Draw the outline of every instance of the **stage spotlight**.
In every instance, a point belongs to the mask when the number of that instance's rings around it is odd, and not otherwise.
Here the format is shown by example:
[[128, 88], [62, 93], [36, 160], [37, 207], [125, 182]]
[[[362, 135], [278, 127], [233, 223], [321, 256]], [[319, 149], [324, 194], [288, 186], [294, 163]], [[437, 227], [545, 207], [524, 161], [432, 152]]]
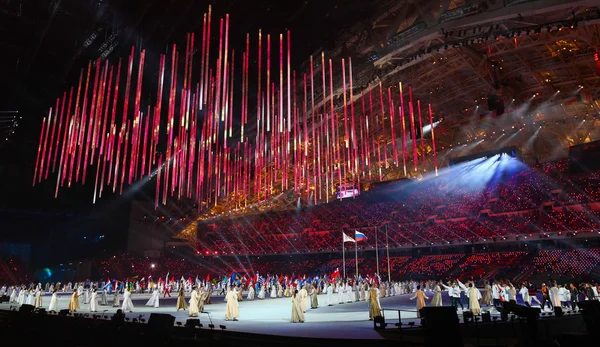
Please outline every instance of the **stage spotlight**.
[[207, 326], [211, 329], [214, 329], [215, 328], [214, 324], [210, 324]]
[[220, 329], [222, 330], [226, 330], [226, 326], [224, 325], [219, 325]]

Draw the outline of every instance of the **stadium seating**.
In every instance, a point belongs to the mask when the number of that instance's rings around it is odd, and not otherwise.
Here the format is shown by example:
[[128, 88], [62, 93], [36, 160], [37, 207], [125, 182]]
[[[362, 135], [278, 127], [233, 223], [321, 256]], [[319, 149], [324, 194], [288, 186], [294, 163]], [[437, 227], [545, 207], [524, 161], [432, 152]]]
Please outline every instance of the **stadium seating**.
[[561, 160], [524, 169], [483, 188], [456, 187], [452, 177], [441, 177], [416, 183], [410, 189], [402, 190], [391, 201], [366, 194], [355, 199], [334, 202], [297, 211], [274, 211], [238, 217], [216, 218], [206, 222], [216, 225], [216, 232], [199, 240], [199, 252], [213, 254], [259, 255], [316, 252], [328, 252], [341, 249], [341, 229], [347, 230], [350, 236], [355, 229], [362, 229], [367, 238], [366, 242], [358, 245], [363, 249], [375, 248], [374, 226], [380, 226], [379, 240], [383, 237], [382, 226], [387, 222], [389, 242], [392, 246], [411, 245], [436, 245], [460, 242], [485, 242], [492, 239], [521, 236], [526, 237], [534, 234], [594, 229], [600, 227], [599, 212], [590, 205], [600, 198], [600, 173], [580, 174], [573, 176], [566, 175], [567, 161]]

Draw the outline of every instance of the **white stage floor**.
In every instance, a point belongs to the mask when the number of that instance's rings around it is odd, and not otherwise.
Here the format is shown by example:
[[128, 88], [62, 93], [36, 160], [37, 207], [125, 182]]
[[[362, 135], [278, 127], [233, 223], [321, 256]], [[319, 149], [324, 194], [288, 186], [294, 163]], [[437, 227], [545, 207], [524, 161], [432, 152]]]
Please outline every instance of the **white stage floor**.
[[[199, 318], [205, 330], [211, 320], [217, 329], [219, 325], [225, 325], [227, 330], [240, 332], [287, 336], [322, 338], [377, 339], [383, 338], [374, 329], [373, 322], [368, 320], [368, 306], [366, 302], [362, 302], [339, 304], [332, 306], [321, 306], [317, 309], [308, 308], [305, 317], [305, 323], [294, 324], [290, 322], [291, 314], [291, 298], [280, 298], [249, 301], [245, 300], [239, 303], [240, 311], [239, 321], [225, 321], [225, 303], [222, 297], [217, 296], [212, 298], [213, 304], [206, 305], [205, 310], [210, 314], [201, 314]], [[160, 299], [160, 308], [148, 307], [144, 306], [151, 294], [132, 294], [135, 309], [133, 313], [127, 313], [128, 318], [137, 318], [141, 315], [147, 320], [151, 313], [173, 314], [177, 322], [185, 323], [188, 318], [188, 312], [182, 310], [175, 312], [176, 297]], [[398, 321], [397, 309], [406, 310], [402, 312], [402, 323], [414, 322], [418, 326], [420, 322], [416, 315], [415, 302], [409, 300], [410, 294], [380, 298], [381, 305], [385, 309], [394, 309], [385, 312], [387, 324], [392, 324]], [[99, 314], [108, 315], [114, 314], [118, 308], [98, 305]], [[60, 296], [58, 309], [67, 309], [70, 295]], [[89, 313], [89, 304], [83, 304], [83, 297], [80, 297], [81, 310], [77, 313]], [[51, 297], [47, 295], [43, 297], [43, 307], [47, 308]], [[2, 303], [0, 309], [8, 309], [17, 305]], [[319, 295], [320, 306], [326, 301], [326, 295]], [[444, 296], [445, 304], [449, 304], [449, 298]], [[109, 294], [109, 305], [113, 297]], [[498, 313], [493, 309], [492, 314]]]

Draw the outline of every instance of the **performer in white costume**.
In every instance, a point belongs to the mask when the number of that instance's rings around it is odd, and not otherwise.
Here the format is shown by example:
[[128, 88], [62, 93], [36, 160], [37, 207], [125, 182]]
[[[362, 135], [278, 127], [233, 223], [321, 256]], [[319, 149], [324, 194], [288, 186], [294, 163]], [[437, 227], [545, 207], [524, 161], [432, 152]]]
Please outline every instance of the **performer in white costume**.
[[12, 288], [12, 291], [10, 295], [9, 302], [12, 303], [18, 302], [17, 301], [17, 292], [18, 292], [16, 287], [14, 285]]
[[345, 286], [343, 282], [340, 282], [337, 286], [338, 299], [338, 303], [341, 304], [342, 304], [345, 302], [344, 297], [344, 292]]
[[195, 286], [194, 286], [192, 291], [191, 293], [191, 297], [189, 303], [189, 316], [192, 317], [197, 317], [199, 313], [198, 304], [199, 299], [199, 295], [197, 290]]
[[250, 284], [248, 289], [247, 300], [251, 301], [254, 300], [255, 294], [255, 290], [253, 285], [251, 284]]
[[25, 304], [30, 305], [34, 304], [33, 303], [33, 298], [32, 291], [29, 289], [27, 289], [25, 294], [26, 296]]
[[123, 299], [123, 303], [121, 307], [121, 308], [124, 313], [127, 312], [133, 312], [134, 307], [131, 298], [131, 293], [129, 289], [128, 288], [124, 290]]
[[49, 307], [48, 310], [50, 312], [57, 312], [58, 308], [58, 288], [55, 288], [53, 293], [52, 294]]
[[351, 284], [347, 282], [344, 287], [344, 293], [345, 301], [348, 303], [352, 303], [353, 301], [352, 288]]
[[145, 306], [151, 306], [149, 307], [159, 308], [159, 298], [160, 294], [157, 288], [155, 288], [150, 298], [146, 304]]
[[304, 314], [301, 307], [300, 301], [300, 297], [298, 293], [298, 290], [295, 290], [291, 300], [292, 304], [292, 313], [291, 322], [294, 323], [303, 323], [304, 321]]
[[327, 285], [326, 294], [327, 292], [327, 305], [329, 306], [333, 306], [334, 302], [333, 295], [333, 286], [331, 283]]
[[102, 291], [101, 296], [100, 305], [107, 306], [108, 306], [107, 297], [107, 291], [105, 287]]
[[301, 309], [304, 314], [306, 312], [307, 300], [308, 293], [304, 285], [303, 285], [301, 290], [299, 292]]
[[98, 307], [97, 296], [97, 291], [94, 289], [92, 289], [89, 305], [90, 312], [97, 312], [98, 310], [97, 305]]

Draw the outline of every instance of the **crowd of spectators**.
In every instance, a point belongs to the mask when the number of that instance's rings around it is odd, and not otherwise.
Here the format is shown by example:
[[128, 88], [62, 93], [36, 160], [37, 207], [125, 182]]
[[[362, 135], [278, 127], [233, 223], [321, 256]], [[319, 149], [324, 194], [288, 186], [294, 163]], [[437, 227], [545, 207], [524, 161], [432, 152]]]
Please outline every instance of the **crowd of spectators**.
[[[353, 238], [355, 229], [361, 231], [368, 238], [363, 242], [343, 244], [350, 255], [356, 246], [362, 249], [408, 246], [425, 246], [482, 242], [492, 242], [509, 238], [534, 239], [550, 233], [561, 234], [596, 231], [600, 228], [600, 172], [568, 175], [568, 161], [561, 160], [502, 173], [484, 185], [471, 185], [463, 179], [447, 175], [415, 181], [405, 181], [392, 184], [393, 189], [365, 192], [357, 198], [286, 211], [275, 211], [232, 217], [219, 217], [203, 221], [206, 225], [198, 235], [195, 251], [203, 256], [192, 260], [174, 257], [165, 257], [155, 260], [124, 255], [101, 261], [99, 267], [103, 276], [127, 277], [147, 270], [157, 273], [171, 272], [176, 276], [195, 277], [198, 272], [213, 276], [225, 273], [276, 273], [280, 271], [299, 273], [329, 273], [342, 266], [340, 259], [328, 260], [308, 255], [301, 260], [272, 259], [267, 257], [319, 253], [339, 252], [342, 248], [342, 232]], [[499, 272], [500, 268], [519, 269], [519, 263], [527, 256], [522, 252], [468, 255], [457, 254], [416, 257], [391, 257], [390, 262], [391, 274], [405, 278], [426, 278], [443, 277], [451, 272], [467, 274], [471, 277], [481, 279]], [[597, 268], [599, 254], [583, 251], [541, 251], [527, 264], [522, 264], [528, 275], [579, 275]], [[359, 263], [360, 273], [374, 273], [378, 266], [373, 258], [360, 258]], [[346, 269], [354, 269], [354, 256], [346, 259]], [[387, 272], [387, 264], [380, 264], [382, 274]]]
[[452, 272], [458, 276], [479, 280], [497, 278], [506, 278], [508, 270], [513, 269], [526, 257], [528, 253], [520, 251], [516, 251], [512, 252], [498, 252], [473, 254], [466, 257]]
[[[527, 277], [532, 279], [561, 278], [573, 278], [583, 275], [600, 279], [600, 248], [585, 249], [513, 251], [466, 254], [450, 254], [415, 256], [390, 256], [390, 278], [398, 280], [444, 278], [467, 278], [479, 281], [486, 279], [513, 277], [520, 273], [522, 269], [528, 268]], [[305, 257], [276, 256], [262, 257], [199, 257], [195, 259], [186, 259], [168, 256], [153, 259], [122, 254], [99, 262], [100, 272], [104, 277], [123, 278], [163, 277], [167, 274], [177, 279], [184, 278], [205, 278], [220, 279], [233, 273], [249, 276], [262, 275], [329, 276], [337, 270], [343, 272], [343, 263], [341, 258], [327, 259], [317, 256]], [[376, 257], [358, 257], [359, 273], [363, 277], [377, 273]], [[348, 276], [354, 276], [356, 263], [355, 258], [347, 253], [345, 268]], [[387, 257], [381, 256], [379, 260], [379, 272], [382, 278], [387, 278], [388, 268]]]
[[[351, 237], [354, 230], [361, 230], [367, 237], [366, 242], [357, 245], [362, 249], [375, 249], [375, 226], [378, 227], [379, 244], [385, 241], [383, 231], [387, 227], [389, 242], [391, 246], [448, 244], [459, 242], [483, 242], [511, 237], [530, 237], [535, 234], [596, 229], [600, 227], [599, 213], [593, 202], [597, 202], [600, 195], [600, 173], [568, 175], [566, 159], [530, 167], [524, 167], [509, 174], [504, 173], [483, 187], [456, 183], [456, 177], [445, 176], [398, 184], [392, 197], [383, 192], [351, 199], [291, 211], [275, 211], [237, 217], [222, 217], [204, 221], [214, 227], [211, 232], [199, 235], [198, 247], [200, 252], [218, 255], [236, 254], [254, 255], [321, 252], [329, 252], [341, 249], [341, 231], [345, 230]], [[354, 245], [348, 244], [348, 248], [353, 249]]]
[[[228, 276], [234, 273], [241, 275], [270, 274], [310, 274], [322, 264], [321, 260], [313, 258], [299, 260], [295, 259], [285, 259], [285, 257], [277, 257], [279, 259], [255, 257], [251, 259], [247, 258], [198, 257], [194, 258], [167, 256], [163, 254], [160, 258], [136, 257], [126, 253], [99, 260], [95, 262], [102, 279], [110, 278], [123, 279], [129, 278], [142, 279], [151, 279], [155, 281], [166, 276], [170, 278], [180, 279], [197, 278], [222, 279], [222, 276]], [[339, 262], [341, 267], [341, 259]]]
[[[506, 278], [525, 280], [545, 281], [549, 279], [559, 279], [578, 280], [582, 278], [600, 280], [600, 247], [588, 249], [568, 249], [490, 252], [467, 254], [453, 254], [413, 256], [390, 256], [389, 261], [389, 277], [394, 280], [447, 279], [459, 278], [479, 281]], [[100, 274], [98, 280], [115, 279], [153, 280], [157, 282], [159, 278], [180, 279], [203, 279], [220, 280], [235, 273], [241, 277], [268, 276], [330, 276], [338, 270], [341, 275], [344, 265], [341, 257], [333, 257], [320, 254], [310, 255], [292, 255], [239, 257], [233, 256], [211, 257], [202, 256], [186, 257], [163, 253], [159, 258], [139, 257], [125, 253], [94, 261], [95, 273]], [[22, 263], [16, 260], [5, 260], [0, 268], [0, 283], [28, 283], [36, 279]], [[388, 257], [382, 254], [378, 259], [372, 256], [358, 258], [359, 275], [363, 277], [372, 276], [379, 272], [381, 278], [388, 279]], [[355, 258], [350, 254], [346, 254], [345, 268], [347, 276], [354, 277], [356, 264]]]
[[399, 271], [399, 275], [401, 278], [414, 279], [444, 278], [447, 272], [453, 268], [463, 257], [463, 255], [457, 254], [448, 254], [446, 255], [432, 255], [419, 257], [410, 261], [403, 267]]
[[594, 274], [594, 271], [600, 262], [600, 249], [592, 248], [593, 249], [581, 250], [577, 249], [573, 250], [542, 250], [533, 258], [533, 263], [538, 272], [542, 274], [547, 274], [551, 276], [570, 276], [588, 274]]

